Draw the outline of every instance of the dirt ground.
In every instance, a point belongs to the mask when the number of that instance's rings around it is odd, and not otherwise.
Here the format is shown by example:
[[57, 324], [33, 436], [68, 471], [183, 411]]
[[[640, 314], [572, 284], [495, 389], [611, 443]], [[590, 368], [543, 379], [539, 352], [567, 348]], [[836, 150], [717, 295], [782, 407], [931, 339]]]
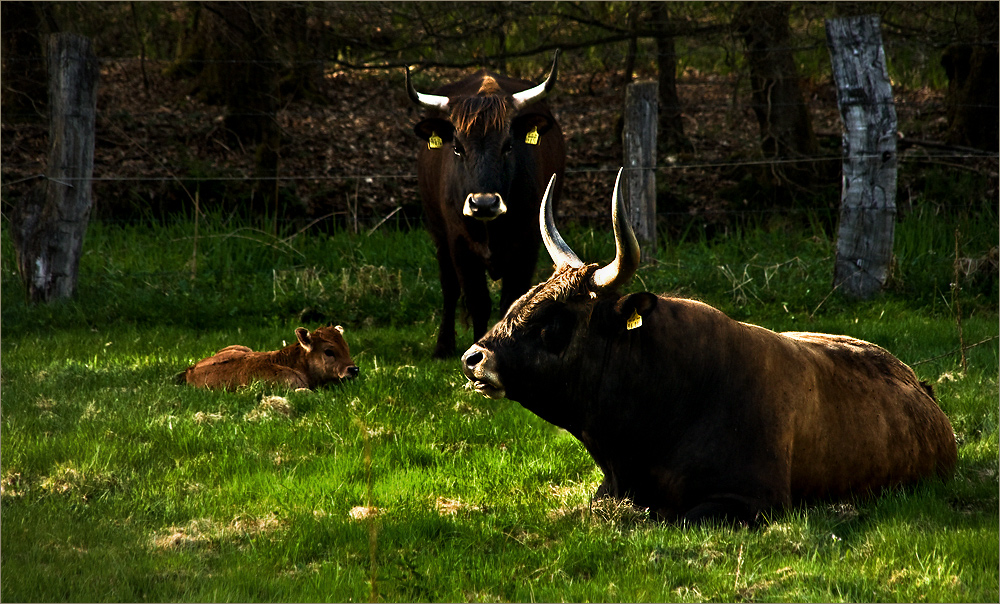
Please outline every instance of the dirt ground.
[[[253, 148], [243, 148], [222, 130], [224, 107], [204, 104], [185, 92], [185, 83], [163, 76], [163, 65], [132, 60], [102, 63], [99, 89], [94, 191], [95, 217], [119, 219], [192, 211], [196, 193], [201, 208], [230, 208], [248, 193], [254, 156]], [[279, 170], [283, 199], [295, 206], [300, 223], [332, 216], [344, 224], [362, 228], [389, 218], [415, 227], [422, 215], [414, 170], [418, 141], [411, 131], [422, 112], [407, 99], [402, 72], [368, 71], [329, 71], [321, 86], [322, 101], [294, 100], [283, 105], [278, 116], [283, 133]], [[758, 128], [748, 103], [750, 95], [730, 78], [690, 72], [678, 78], [685, 132], [693, 146], [681, 154], [659, 153], [658, 188], [676, 210], [689, 214], [722, 215], [740, 209], [739, 188], [752, 165], [759, 165]], [[568, 152], [566, 181], [560, 219], [605, 225], [615, 172], [621, 164], [620, 121], [625, 90], [620, 73], [575, 73], [570, 65], [563, 65], [549, 102], [566, 135]], [[48, 134], [45, 120], [23, 121], [5, 116], [2, 125], [2, 172], [4, 208], [37, 184], [45, 171]], [[942, 93], [926, 90], [896, 91], [900, 128], [908, 137], [940, 140], [946, 126]], [[805, 82], [805, 92], [823, 156], [838, 162], [841, 126], [833, 86], [828, 82]], [[462, 76], [461, 72], [429, 72], [440, 83]]]

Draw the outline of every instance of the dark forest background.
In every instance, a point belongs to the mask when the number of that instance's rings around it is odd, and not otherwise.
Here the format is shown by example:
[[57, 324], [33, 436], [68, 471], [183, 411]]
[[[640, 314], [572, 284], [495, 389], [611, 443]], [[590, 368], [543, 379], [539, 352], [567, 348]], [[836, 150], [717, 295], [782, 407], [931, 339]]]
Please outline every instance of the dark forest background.
[[559, 82], [550, 102], [567, 135], [569, 158], [562, 214], [581, 222], [604, 222], [607, 195], [621, 156], [621, 107], [626, 83], [639, 79], [658, 79], [660, 94], [658, 205], [665, 230], [692, 224], [724, 230], [745, 220], [783, 221], [799, 215], [834, 212], [839, 204], [841, 127], [826, 45], [824, 18], [878, 13], [899, 116], [901, 161], [898, 205], [903, 213], [915, 203], [939, 204], [943, 211], [964, 211], [997, 198], [998, 3], [992, 2], [70, 2], [2, 2], [2, 197], [5, 216], [44, 171], [47, 149], [45, 39], [49, 33], [71, 31], [91, 37], [100, 67], [93, 216], [110, 221], [162, 220], [206, 211], [259, 218], [274, 226], [334, 223], [357, 229], [390, 219], [403, 226], [419, 224], [420, 212], [414, 169], [417, 142], [411, 131], [420, 114], [404, 94], [403, 67], [413, 68], [417, 87], [426, 91], [481, 67], [536, 81], [544, 75], [555, 49], [562, 49]]

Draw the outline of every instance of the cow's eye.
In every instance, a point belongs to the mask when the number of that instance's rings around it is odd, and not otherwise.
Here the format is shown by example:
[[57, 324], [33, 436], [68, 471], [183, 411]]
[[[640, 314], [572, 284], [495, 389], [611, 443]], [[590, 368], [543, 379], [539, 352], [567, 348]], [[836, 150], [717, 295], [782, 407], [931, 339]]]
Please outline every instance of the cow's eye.
[[460, 144], [456, 142], [453, 147], [453, 151], [456, 156], [461, 157], [464, 155], [464, 149]]
[[326, 349], [325, 351], [324, 349], [324, 355], [330, 357], [334, 356], [334, 352], [330, 349]]
[[575, 322], [573, 315], [564, 309], [549, 314], [545, 325], [540, 331], [540, 338], [545, 349], [552, 353], [559, 353], [569, 344]]
[[502, 154], [506, 155], [509, 154], [512, 149], [512, 142], [511, 140], [507, 140], [503, 145], [501, 150]]

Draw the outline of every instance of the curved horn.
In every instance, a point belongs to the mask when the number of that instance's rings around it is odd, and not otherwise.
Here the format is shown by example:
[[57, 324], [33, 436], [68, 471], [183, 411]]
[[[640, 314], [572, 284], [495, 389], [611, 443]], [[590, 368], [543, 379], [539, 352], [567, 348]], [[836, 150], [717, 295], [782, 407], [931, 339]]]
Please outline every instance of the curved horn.
[[597, 270], [592, 277], [592, 284], [596, 290], [612, 289], [624, 284], [634, 275], [639, 265], [640, 253], [639, 246], [627, 215], [622, 198], [619, 194], [619, 183], [623, 171], [620, 167], [614, 190], [612, 204], [612, 215], [616, 246], [616, 258], [612, 263]]
[[513, 94], [514, 104], [515, 109], [519, 110], [528, 105], [538, 101], [545, 97], [555, 85], [557, 77], [557, 64], [560, 51], [558, 48], [554, 55], [552, 66], [548, 75], [542, 83], [532, 88]]
[[410, 71], [408, 67], [405, 68], [407, 92], [412, 101], [419, 106], [431, 109], [438, 109], [444, 111], [448, 109], [449, 98], [445, 96], [421, 93], [415, 90], [412, 84]]
[[541, 202], [539, 214], [539, 223], [541, 235], [546, 248], [557, 269], [566, 266], [577, 268], [582, 267], [583, 263], [567, 244], [558, 232], [554, 223], [552, 207], [550, 202], [551, 192], [557, 176], [553, 174], [546, 189]]

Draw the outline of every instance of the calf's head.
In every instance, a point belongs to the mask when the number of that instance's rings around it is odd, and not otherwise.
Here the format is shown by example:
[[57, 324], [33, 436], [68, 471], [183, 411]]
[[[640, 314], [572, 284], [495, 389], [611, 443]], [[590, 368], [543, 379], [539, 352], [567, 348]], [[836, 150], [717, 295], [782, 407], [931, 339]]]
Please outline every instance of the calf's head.
[[316, 385], [332, 382], [338, 382], [356, 377], [361, 372], [350, 356], [349, 346], [343, 336], [344, 328], [338, 325], [333, 327], [322, 327], [311, 332], [302, 327], [297, 328], [295, 332], [299, 346], [303, 352], [304, 363], [310, 382]]
[[[646, 293], [620, 297], [617, 290], [634, 275], [639, 263], [639, 248], [618, 192], [617, 179], [613, 196], [612, 209], [616, 246], [616, 259], [604, 267], [593, 264], [584, 264], [566, 243], [555, 228], [550, 201], [554, 175], [542, 199], [539, 218], [542, 239], [555, 265], [554, 273], [546, 282], [536, 285], [510, 307], [505, 317], [463, 355], [463, 371], [478, 392], [492, 398], [505, 397], [524, 402], [524, 397], [543, 398], [546, 388], [559, 388], [561, 376], [572, 374], [592, 352], [594, 338], [613, 337], [656, 304], [656, 297]], [[532, 409], [545, 417], [544, 411]]]
[[407, 91], [411, 99], [420, 106], [442, 112], [449, 117], [430, 117], [419, 122], [414, 129], [417, 135], [428, 143], [428, 149], [448, 154], [443, 161], [451, 165], [454, 185], [462, 202], [462, 215], [482, 221], [490, 221], [506, 213], [508, 209], [504, 197], [509, 190], [518, 161], [518, 153], [525, 154], [525, 145], [537, 145], [538, 138], [554, 125], [549, 115], [521, 111], [543, 99], [553, 87], [556, 81], [558, 50], [551, 68], [545, 82], [521, 92], [511, 93], [504, 90], [493, 76], [484, 73], [478, 83], [478, 90], [473, 88], [448, 96], [420, 93], [413, 88], [408, 68], [406, 74]]

